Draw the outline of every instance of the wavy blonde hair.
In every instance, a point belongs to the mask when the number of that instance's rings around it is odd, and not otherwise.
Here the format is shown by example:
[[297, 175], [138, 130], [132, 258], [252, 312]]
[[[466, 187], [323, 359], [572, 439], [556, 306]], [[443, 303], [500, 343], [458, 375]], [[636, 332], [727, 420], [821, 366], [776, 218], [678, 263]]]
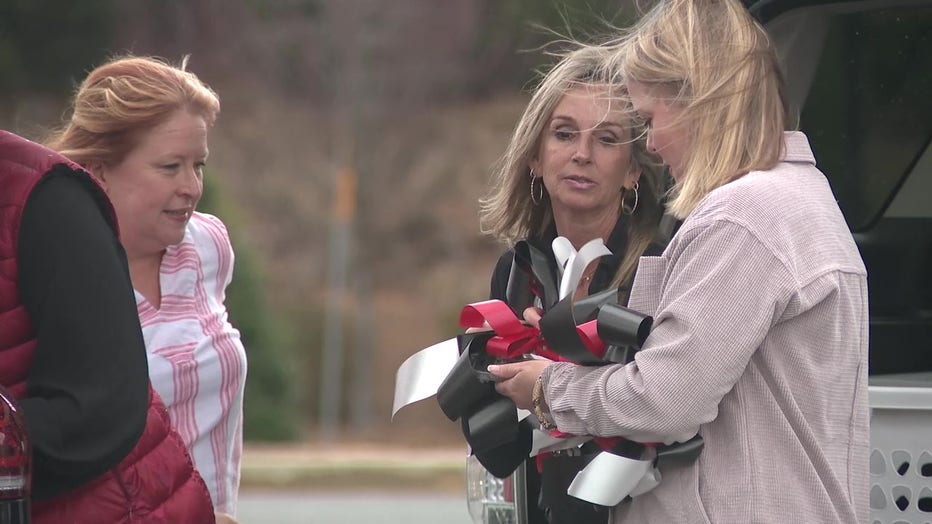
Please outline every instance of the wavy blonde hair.
[[629, 32], [614, 42], [614, 52], [608, 63], [609, 69], [672, 99], [682, 110], [674, 125], [682, 125], [689, 135], [683, 171], [673, 190], [673, 197], [667, 205], [671, 214], [680, 219], [685, 218], [709, 192], [753, 170], [766, 170], [776, 165], [783, 153], [783, 133], [788, 119], [784, 93], [784, 85], [775, 49], [766, 32], [750, 15], [738, 0], [665, 0], [656, 5]]
[[[633, 274], [639, 258], [655, 237], [662, 209], [657, 198], [656, 168], [659, 164], [656, 158], [646, 152], [643, 130], [635, 123], [627, 101], [621, 94], [621, 84], [604, 65], [609, 57], [607, 47], [576, 44], [574, 49], [564, 54], [555, 66], [543, 77], [516, 126], [506, 151], [494, 170], [491, 189], [480, 201], [480, 230], [510, 246], [519, 240], [543, 234], [553, 219], [549, 194], [544, 187], [541, 203], [537, 206], [531, 201], [529, 187], [530, 178], [529, 161], [538, 154], [543, 133], [554, 110], [566, 92], [576, 87], [589, 85], [608, 86], [620, 96], [612, 96], [612, 103], [623, 104], [623, 113], [629, 116], [632, 145], [632, 161], [640, 171], [638, 205], [631, 218], [627, 249], [611, 285], [618, 287]], [[624, 198], [631, 193], [626, 191], [619, 197]]]
[[219, 96], [186, 68], [187, 56], [178, 67], [155, 57], [122, 56], [115, 58], [93, 70], [79, 86], [73, 98], [71, 115], [61, 129], [54, 132], [45, 140], [46, 145], [85, 167], [95, 163], [108, 166], [118, 165], [137, 144], [140, 133], [161, 123], [177, 110], [183, 109], [204, 118], [208, 126], [213, 126], [220, 109]]

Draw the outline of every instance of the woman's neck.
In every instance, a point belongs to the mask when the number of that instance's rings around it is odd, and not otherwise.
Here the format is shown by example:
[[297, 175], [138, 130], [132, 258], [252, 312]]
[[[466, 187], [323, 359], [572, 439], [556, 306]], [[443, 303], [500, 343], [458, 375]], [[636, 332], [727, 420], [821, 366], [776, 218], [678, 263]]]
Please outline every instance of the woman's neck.
[[153, 255], [133, 256], [128, 256], [128, 263], [131, 279], [134, 289], [138, 292], [156, 309], [160, 308], [161, 289], [160, 288], [160, 269], [163, 252], [161, 252]]
[[566, 238], [570, 241], [574, 248], [578, 250], [588, 242], [596, 238], [600, 238], [604, 241], [608, 240], [618, 220], [618, 209], [587, 215], [582, 215], [575, 213], [560, 213], [554, 210], [554, 221], [558, 235]]

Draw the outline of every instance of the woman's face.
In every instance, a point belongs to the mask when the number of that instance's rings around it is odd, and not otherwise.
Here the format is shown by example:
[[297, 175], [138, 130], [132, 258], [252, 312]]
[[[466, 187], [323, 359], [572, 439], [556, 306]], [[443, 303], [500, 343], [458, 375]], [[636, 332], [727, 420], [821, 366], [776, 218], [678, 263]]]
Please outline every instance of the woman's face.
[[630, 128], [626, 126], [623, 112], [615, 109], [620, 105], [606, 88], [585, 86], [572, 89], [562, 96], [544, 130], [538, 155], [528, 164], [536, 176], [540, 176], [549, 194], [554, 214], [572, 216], [611, 213], [616, 217], [620, 209], [622, 188], [632, 188], [640, 176], [631, 159]]
[[684, 168], [686, 152], [688, 145], [688, 135], [679, 119], [683, 108], [673, 101], [671, 95], [663, 93], [663, 88], [653, 88], [635, 81], [629, 81], [627, 86], [633, 108], [646, 123], [648, 130], [647, 146], [648, 150], [659, 155], [668, 167], [671, 175], [677, 182]]
[[129, 258], [160, 254], [168, 246], [181, 242], [187, 224], [202, 193], [202, 171], [208, 155], [207, 139], [208, 129], [204, 118], [179, 109], [162, 123], [142, 133], [135, 148], [131, 150], [120, 164], [95, 170], [95, 174], [101, 179], [117, 213], [123, 243]]

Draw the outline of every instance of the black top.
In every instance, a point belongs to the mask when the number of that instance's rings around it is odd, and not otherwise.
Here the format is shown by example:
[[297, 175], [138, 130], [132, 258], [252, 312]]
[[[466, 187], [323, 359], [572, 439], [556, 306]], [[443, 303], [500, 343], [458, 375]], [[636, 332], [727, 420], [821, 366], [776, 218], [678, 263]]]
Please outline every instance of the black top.
[[[552, 522], [601, 523], [607, 522], [607, 510], [568, 496], [562, 498], [564, 504], [559, 507], [543, 508], [540, 498], [541, 486], [541, 477], [537, 470], [536, 458], [529, 458], [526, 462], [526, 476], [525, 480], [527, 501], [526, 508], [528, 524], [548, 524]], [[588, 289], [590, 294], [606, 290], [611, 283], [626, 253], [628, 245], [628, 217], [623, 215], [618, 220], [606, 244], [612, 254], [601, 257]], [[501, 255], [492, 274], [489, 299], [498, 299], [508, 302], [507, 289], [514, 257], [514, 251], [510, 249]], [[551, 245], [553, 240], [557, 235], [555, 224], [551, 223], [543, 236], [527, 240], [532, 246], [549, 255], [548, 259], [556, 275], [556, 264]], [[659, 242], [652, 242], [643, 255], [660, 255], [666, 245]], [[529, 304], [509, 304], [519, 316]], [[622, 284], [622, 288], [630, 288], [631, 280]], [[565, 492], [565, 485], [560, 490]]]
[[24, 209], [17, 253], [20, 297], [37, 332], [37, 344], [27, 380], [27, 395], [20, 402], [33, 451], [33, 497], [41, 500], [78, 487], [115, 466], [134, 448], [144, 428], [148, 403], [148, 373], [146, 355], [125, 253], [86, 182], [62, 165], [54, 168], [33, 191]]
[[[628, 239], [628, 219], [627, 215], [621, 215], [607, 241], [606, 245], [612, 254], [600, 258], [588, 290], [590, 294], [605, 290], [611, 283], [627, 251]], [[492, 274], [490, 290], [490, 299], [497, 299], [507, 301], [506, 292], [515, 251], [509, 249], [501, 255]], [[541, 237], [528, 239], [529, 243], [544, 253], [549, 254], [549, 261], [556, 272], [556, 261], [553, 256], [551, 244], [557, 235], [555, 224], [552, 223]], [[663, 252], [665, 244], [655, 241], [650, 244], [642, 255], [655, 256]], [[630, 288], [631, 281], [622, 284], [622, 288]], [[514, 307], [521, 307], [521, 305], [509, 304]]]

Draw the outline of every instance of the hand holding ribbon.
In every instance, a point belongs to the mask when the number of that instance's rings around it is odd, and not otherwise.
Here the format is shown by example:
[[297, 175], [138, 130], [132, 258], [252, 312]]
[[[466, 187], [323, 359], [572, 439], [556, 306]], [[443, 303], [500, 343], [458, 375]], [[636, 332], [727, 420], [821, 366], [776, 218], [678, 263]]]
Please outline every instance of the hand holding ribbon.
[[534, 359], [526, 361], [487, 366], [489, 373], [496, 378], [495, 388], [497, 392], [511, 399], [519, 409], [531, 409], [531, 397], [534, 384], [545, 368], [551, 364], [551, 360], [539, 359]]
[[524, 325], [504, 302], [497, 300], [489, 300], [467, 305], [462, 309], [460, 317], [460, 325], [468, 330], [488, 326], [496, 334], [486, 341], [485, 350], [487, 354], [493, 357], [504, 359], [516, 359], [525, 354], [534, 353], [543, 342], [540, 338], [538, 329]]

